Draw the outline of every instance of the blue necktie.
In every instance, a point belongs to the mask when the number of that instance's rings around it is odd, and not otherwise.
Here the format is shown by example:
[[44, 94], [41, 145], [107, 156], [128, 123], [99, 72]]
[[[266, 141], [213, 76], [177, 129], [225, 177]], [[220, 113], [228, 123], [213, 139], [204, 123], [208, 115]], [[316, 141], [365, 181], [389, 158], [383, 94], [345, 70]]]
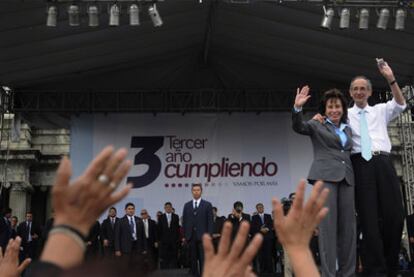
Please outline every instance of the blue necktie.
[[366, 118], [365, 113], [367, 112], [363, 110], [361, 111], [360, 112], [360, 127], [361, 147], [361, 156], [367, 161], [368, 161], [372, 158], [371, 145], [371, 139], [368, 132], [368, 127]]
[[134, 238], [134, 223], [132, 219], [132, 216], [130, 219], [130, 220], [131, 236], [132, 234], [133, 240]]

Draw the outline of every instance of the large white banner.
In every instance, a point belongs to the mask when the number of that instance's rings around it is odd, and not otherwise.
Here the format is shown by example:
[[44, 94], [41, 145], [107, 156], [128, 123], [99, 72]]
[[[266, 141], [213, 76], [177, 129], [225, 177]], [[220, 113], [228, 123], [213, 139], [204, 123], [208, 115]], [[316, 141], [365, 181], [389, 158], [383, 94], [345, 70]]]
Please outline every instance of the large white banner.
[[184, 203], [191, 199], [191, 184], [198, 182], [203, 184], [203, 198], [219, 208], [219, 214], [226, 215], [231, 212], [234, 202], [239, 200], [244, 203], [245, 212], [252, 213], [257, 203], [262, 202], [269, 213], [271, 210], [270, 204], [272, 196], [285, 197], [293, 191], [298, 180], [305, 177], [312, 160], [312, 151], [309, 138], [294, 133], [291, 129], [290, 113], [273, 113], [271, 114], [191, 114], [187, 115], [167, 114], [148, 115], [134, 114], [93, 115], [86, 118], [74, 118], [72, 128], [72, 146], [71, 153], [76, 173], [80, 173], [86, 163], [106, 145], [111, 144], [117, 147], [126, 147], [129, 151], [129, 158], [135, 163], [124, 183], [133, 183], [134, 189], [128, 197], [117, 205], [119, 215], [123, 215], [125, 202], [134, 202], [137, 209], [146, 208], [154, 218], [157, 211], [162, 210], [165, 202], [171, 202], [180, 216]]

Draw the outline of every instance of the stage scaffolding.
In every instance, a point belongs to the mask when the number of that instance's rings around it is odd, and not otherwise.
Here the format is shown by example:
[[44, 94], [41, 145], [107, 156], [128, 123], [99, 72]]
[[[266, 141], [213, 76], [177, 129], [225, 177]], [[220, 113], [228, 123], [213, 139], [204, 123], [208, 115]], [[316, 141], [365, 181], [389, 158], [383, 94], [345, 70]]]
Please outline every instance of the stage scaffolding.
[[408, 106], [405, 112], [400, 115], [397, 122], [399, 136], [401, 144], [400, 149], [400, 153], [402, 161], [402, 167], [401, 165], [402, 173], [403, 185], [407, 214], [411, 214], [414, 212], [413, 208], [414, 200], [414, 122], [413, 118], [414, 104], [414, 86], [407, 86], [402, 89], [407, 100], [407, 104]]

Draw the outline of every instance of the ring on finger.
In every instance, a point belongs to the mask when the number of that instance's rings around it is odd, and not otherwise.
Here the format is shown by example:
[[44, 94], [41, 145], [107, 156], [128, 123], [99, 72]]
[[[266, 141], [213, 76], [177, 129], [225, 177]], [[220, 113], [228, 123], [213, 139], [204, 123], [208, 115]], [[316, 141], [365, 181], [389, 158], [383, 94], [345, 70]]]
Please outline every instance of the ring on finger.
[[107, 175], [103, 174], [102, 174], [98, 176], [98, 182], [99, 182], [104, 185], [108, 185], [109, 181], [109, 177]]

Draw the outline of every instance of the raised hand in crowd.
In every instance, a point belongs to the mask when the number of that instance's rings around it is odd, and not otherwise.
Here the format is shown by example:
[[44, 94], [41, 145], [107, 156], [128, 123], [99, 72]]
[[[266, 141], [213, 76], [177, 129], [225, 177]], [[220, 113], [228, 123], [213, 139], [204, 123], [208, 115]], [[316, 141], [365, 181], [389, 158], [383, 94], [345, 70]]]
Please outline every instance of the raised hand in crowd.
[[126, 149], [121, 149], [114, 153], [114, 148], [110, 146], [103, 149], [79, 178], [70, 183], [71, 171], [71, 162], [65, 157], [63, 158], [58, 169], [52, 192], [52, 203], [55, 214], [54, 226], [50, 233], [49, 237], [41, 256], [41, 261], [48, 262], [64, 269], [80, 264], [82, 262], [85, 248], [83, 241], [90, 229], [97, 219], [107, 208], [116, 203], [123, 198], [129, 193], [131, 187], [129, 185], [117, 192], [114, 192], [131, 167], [131, 161], [125, 161], [127, 154]]
[[287, 251], [290, 260], [292, 264], [293, 270], [297, 277], [309, 277], [320, 276], [313, 259], [309, 246], [314, 230], [326, 215], [329, 210], [323, 205], [326, 202], [329, 191], [328, 189], [323, 189], [323, 183], [319, 181], [314, 184], [310, 197], [304, 205], [305, 191], [305, 181], [301, 179], [296, 191], [296, 197], [288, 214], [285, 216], [283, 212], [283, 206], [280, 201], [274, 198], [272, 202], [275, 213], [274, 224], [278, 238], [281, 243]]
[[245, 248], [250, 228], [250, 224], [244, 221], [240, 225], [239, 231], [232, 245], [231, 241], [232, 225], [229, 221], [224, 224], [217, 253], [215, 253], [210, 235], [205, 234], [203, 237], [203, 243], [205, 258], [205, 262], [203, 274], [204, 277], [245, 276], [243, 277], [252, 276], [256, 276], [252, 270], [251, 264], [262, 243], [263, 239], [262, 235], [257, 234], [249, 244]]
[[16, 239], [10, 239], [5, 252], [3, 256], [3, 252], [0, 247], [0, 277], [17, 277], [21, 275], [21, 274], [30, 263], [32, 259], [27, 258], [19, 265], [19, 253], [21, 242], [21, 238], [16, 236]]
[[307, 86], [305, 86], [300, 89], [298, 87], [295, 99], [294, 107], [297, 109], [301, 109], [305, 104], [311, 96], [310, 97], [309, 92], [310, 88]]

